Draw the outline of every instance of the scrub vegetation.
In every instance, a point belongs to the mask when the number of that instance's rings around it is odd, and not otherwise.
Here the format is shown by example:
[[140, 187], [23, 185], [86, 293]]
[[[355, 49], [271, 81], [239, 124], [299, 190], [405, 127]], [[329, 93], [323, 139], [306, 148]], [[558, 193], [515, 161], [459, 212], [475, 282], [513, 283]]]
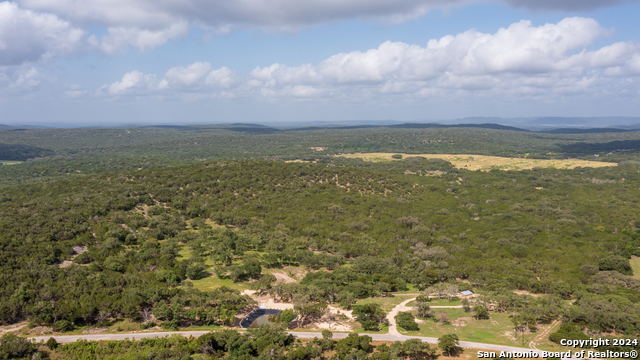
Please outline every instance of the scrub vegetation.
[[[12, 139], [53, 151], [57, 155], [1, 168], [0, 213], [0, 324], [5, 325], [26, 321], [29, 328], [44, 326], [57, 332], [106, 327], [122, 321], [144, 328], [158, 326], [167, 329], [231, 326], [258, 304], [240, 291], [250, 289], [296, 306], [286, 313], [294, 328], [327, 315], [329, 305], [352, 310], [363, 330], [382, 331], [387, 327], [385, 315], [396, 305], [421, 293], [442, 299], [431, 302], [420, 296], [413, 304], [414, 311], [401, 311], [396, 318], [400, 331], [439, 337], [452, 334], [458, 339], [508, 344], [533, 337], [539, 327], [561, 322], [569, 325], [555, 328], [571, 335], [637, 336], [640, 332], [640, 284], [637, 258], [640, 254], [640, 170], [633, 151], [607, 155], [620, 166], [560, 168], [545, 167], [473, 171], [439, 158], [407, 155], [439, 151], [496, 155], [564, 158], [583, 157], [608, 143], [629, 144], [634, 133], [573, 135], [572, 143], [561, 136], [488, 129], [390, 129], [312, 130], [255, 135], [227, 129], [184, 131], [194, 136], [188, 142], [176, 129], [133, 129], [58, 131], [52, 140], [46, 140], [30, 130]], [[53, 352], [69, 359], [90, 348], [96, 359], [136, 352], [184, 352], [184, 356], [260, 357], [274, 343], [285, 358], [304, 358], [362, 351], [367, 357], [392, 358], [404, 351], [421, 351], [432, 357], [432, 349], [403, 350], [399, 347], [373, 351], [359, 338], [351, 338], [344, 349], [326, 339], [304, 345], [289, 342], [281, 330], [270, 329], [240, 334], [233, 332], [214, 333], [208, 346], [199, 339], [146, 340], [108, 345], [88, 342], [64, 345]], [[389, 159], [380, 162], [334, 156], [347, 151], [388, 152]], [[481, 295], [469, 301], [449, 301], [462, 289]], [[239, 351], [218, 335], [254, 344]], [[422, 142], [427, 137], [451, 137], [454, 142]], [[80, 133], [86, 137], [64, 147], [59, 144]], [[307, 157], [310, 147], [327, 146], [323, 153]], [[159, 141], [149, 146], [147, 131], [157, 131]], [[280, 340], [258, 340], [270, 333]], [[462, 305], [452, 310], [429, 307]], [[2, 344], [22, 345], [12, 338]], [[576, 143], [589, 139], [593, 147]], [[549, 155], [549, 148], [566, 151]]]

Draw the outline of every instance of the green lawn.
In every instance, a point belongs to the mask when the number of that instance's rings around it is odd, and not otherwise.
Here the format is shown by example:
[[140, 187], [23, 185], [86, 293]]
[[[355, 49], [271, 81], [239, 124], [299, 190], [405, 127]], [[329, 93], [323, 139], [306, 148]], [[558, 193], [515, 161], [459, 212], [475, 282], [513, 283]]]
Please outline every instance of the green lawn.
[[[221, 279], [216, 276], [212, 268], [215, 264], [213, 260], [209, 257], [206, 257], [204, 263], [208, 268], [210, 275], [202, 279], [196, 280], [184, 280], [193, 283], [194, 288], [204, 291], [210, 291], [223, 286], [242, 291], [249, 288], [245, 283], [235, 283], [229, 279]], [[193, 253], [193, 250], [187, 246], [182, 246], [182, 248], [179, 252], [178, 260], [185, 260], [190, 259]]]
[[[183, 245], [181, 250], [178, 253], [179, 257], [176, 259], [180, 261], [184, 260], [187, 260], [191, 258], [193, 254], [193, 250], [187, 246]], [[209, 267], [214, 267], [215, 263], [211, 258], [207, 256], [208, 257], [204, 257], [204, 264]]]
[[384, 297], [366, 298], [357, 300], [356, 305], [361, 305], [366, 304], [375, 303], [379, 304], [384, 311], [388, 313], [397, 305], [406, 300], [415, 297], [412, 295], [394, 295], [396, 296]]
[[394, 292], [393, 294], [399, 294], [416, 293], [420, 293], [422, 292], [418, 289], [416, 287], [414, 284], [407, 284], [407, 290], [398, 292]]
[[[441, 312], [446, 312], [452, 324], [442, 325], [429, 319], [424, 320], [424, 324], [419, 324], [420, 330], [412, 332], [402, 332], [407, 335], [422, 336], [439, 337], [445, 334], [452, 333], [456, 333], [461, 340], [492, 344], [497, 344], [524, 347], [528, 347], [528, 342], [532, 340], [536, 334], [527, 334], [525, 337], [525, 345], [523, 346], [521, 341], [515, 342], [513, 338], [510, 319], [509, 314], [501, 313], [491, 313], [491, 320], [476, 320], [472, 318], [472, 313], [467, 313], [460, 309], [434, 309], [436, 315]], [[464, 326], [457, 326], [453, 325], [453, 321], [461, 318], [467, 324]], [[511, 332], [509, 336], [505, 332]]]
[[219, 279], [216, 275], [212, 275], [203, 279], [195, 280], [184, 280], [193, 283], [194, 288], [204, 291], [211, 291], [222, 286], [227, 286], [227, 287], [241, 291], [248, 289], [247, 285], [243, 283], [235, 283], [229, 279]]
[[217, 331], [222, 329], [223, 328], [219, 325], [202, 325], [198, 326], [192, 326], [185, 328], [181, 328], [181, 330], [192, 331]]
[[[89, 330], [103, 330], [104, 333], [111, 333], [126, 332], [141, 331], [141, 323], [133, 321], [129, 319], [119, 319], [117, 320], [109, 320], [104, 322], [103, 327], [98, 326], [98, 325], [78, 326], [73, 330], [62, 334], [67, 335], [85, 335], [84, 331]], [[51, 332], [45, 332], [45, 334], [49, 334]]]
[[[455, 298], [451, 301], [447, 299], [433, 299], [429, 302], [429, 306], [456, 306], [461, 305], [461, 301], [459, 298]], [[407, 306], [414, 306], [415, 301], [412, 301], [407, 304]]]
[[180, 261], [183, 260], [187, 260], [191, 258], [193, 251], [192, 249], [185, 245], [182, 245], [182, 249], [178, 252], [179, 257], [176, 259]]
[[[536, 342], [536, 347], [542, 350], [558, 352], [565, 352], [570, 349], [568, 347], [559, 345], [559, 344], [552, 342], [548, 339], [548, 335], [542, 338]], [[551, 331], [552, 332], [556, 331], [562, 324], [560, 321], [559, 323], [555, 325]], [[547, 328], [547, 324], [540, 326], [540, 332]]]
[[20, 164], [23, 162], [21, 161], [5, 160], [0, 160], [0, 163], [4, 165], [13, 165]]
[[388, 326], [386, 325], [384, 325], [380, 331], [368, 331], [363, 329], [359, 324], [360, 323], [356, 323], [356, 326], [354, 326], [353, 332], [360, 333], [381, 334], [387, 334], [388, 332]]

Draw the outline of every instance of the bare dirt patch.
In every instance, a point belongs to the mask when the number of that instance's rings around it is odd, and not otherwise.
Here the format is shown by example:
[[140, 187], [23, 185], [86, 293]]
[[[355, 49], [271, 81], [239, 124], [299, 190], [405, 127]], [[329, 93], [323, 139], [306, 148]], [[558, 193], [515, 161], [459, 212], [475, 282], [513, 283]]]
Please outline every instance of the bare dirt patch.
[[471, 317], [462, 317], [452, 321], [452, 325], [455, 326], [463, 327], [468, 325], [469, 322], [473, 320], [472, 319]]
[[89, 250], [87, 246], [82, 247], [80, 246], [75, 246], [71, 248], [78, 254], [81, 254]]
[[288, 275], [283, 271], [279, 270], [274, 270], [276, 271], [271, 271], [271, 274], [275, 276], [278, 282], [291, 283], [297, 282], [297, 280]]
[[66, 260], [64, 261], [60, 264], [59, 265], [60, 268], [65, 268], [70, 266], [73, 262], [69, 260]]
[[352, 314], [352, 311], [349, 311], [329, 306], [326, 314], [317, 321], [306, 326], [305, 329], [310, 330], [322, 330], [327, 329], [332, 331], [347, 332], [353, 331], [355, 322], [355, 318]]
[[527, 291], [523, 290], [516, 290], [512, 291], [516, 294], [521, 295], [526, 295], [534, 297], [539, 297], [543, 295], [541, 294], [537, 294], [531, 293]]
[[19, 323], [9, 325], [1, 326], [0, 327], [0, 335], [10, 332], [13, 332], [18, 331], [27, 326], [28, 322], [23, 322]]

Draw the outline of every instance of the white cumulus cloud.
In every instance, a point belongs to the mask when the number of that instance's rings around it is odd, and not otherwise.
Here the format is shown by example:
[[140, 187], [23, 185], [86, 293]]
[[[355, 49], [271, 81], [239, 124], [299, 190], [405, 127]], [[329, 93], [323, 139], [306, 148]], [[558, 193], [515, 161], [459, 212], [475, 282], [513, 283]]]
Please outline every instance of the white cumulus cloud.
[[170, 84], [179, 84], [187, 86], [193, 86], [200, 82], [200, 81], [209, 71], [211, 67], [208, 62], [197, 62], [187, 67], [175, 67], [168, 70], [165, 74], [164, 86], [168, 86]]
[[144, 92], [157, 89], [157, 80], [155, 75], [146, 75], [139, 71], [136, 70], [126, 73], [120, 81], [115, 82], [108, 86], [104, 86], [103, 89], [107, 89], [109, 94], [114, 95], [120, 95], [135, 92]]
[[128, 27], [111, 27], [107, 29], [108, 33], [100, 39], [94, 35], [91, 35], [88, 40], [89, 44], [107, 54], [111, 54], [131, 46], [142, 51], [153, 49], [164, 44], [168, 41], [177, 38], [185, 36], [188, 32], [189, 27], [187, 22], [176, 22], [164, 29], [156, 30], [152, 30]]
[[[230, 97], [301, 98], [311, 99], [316, 98], [380, 98], [394, 94], [403, 94], [408, 97], [438, 96], [438, 94], [500, 94], [546, 97], [556, 94], [615, 93], [620, 81], [640, 74], [640, 44], [633, 42], [618, 42], [591, 50], [595, 42], [612, 34], [612, 30], [604, 28], [591, 18], [571, 17], [555, 23], [535, 26], [529, 21], [523, 20], [490, 34], [473, 30], [428, 41], [425, 46], [388, 41], [373, 49], [336, 54], [315, 65], [307, 64], [292, 66], [277, 63], [264, 67], [257, 67], [244, 76], [226, 67], [210, 70], [210, 64], [201, 62], [168, 70], [159, 86], [147, 88], [154, 91], [170, 88], [178, 90]], [[624, 86], [628, 88], [637, 82], [627, 81]], [[123, 86], [121, 81], [112, 85], [118, 89]]]
[[[144, 51], [161, 46], [173, 39], [185, 37], [193, 27], [199, 27], [207, 33], [224, 33], [238, 29], [254, 29], [282, 31], [295, 30], [315, 25], [353, 19], [374, 20], [386, 23], [399, 23], [420, 17], [432, 9], [441, 9], [485, 2], [485, 0], [341, 0], [245, 0], [225, 1], [191, 0], [15, 0], [0, 2], [0, 50], [4, 47], [13, 51], [3, 51], [0, 57], [0, 64], [16, 64], [67, 53], [80, 43], [85, 51], [97, 49], [107, 54], [113, 54], [131, 47]], [[538, 10], [565, 11], [579, 11], [611, 6], [640, 0], [494, 0], [512, 7]], [[89, 27], [106, 28], [106, 34], [101, 36], [92, 35], [84, 42], [83, 35]]]
[[[377, 19], [387, 22], [401, 22], [422, 16], [431, 9], [487, 2], [483, 0], [308, 0], [246, 0], [224, 1], [197, 0], [16, 0], [20, 5], [33, 10], [50, 12], [80, 24], [96, 25], [100, 26], [151, 29], [165, 28], [183, 21], [216, 29], [243, 28], [277, 29], [295, 29], [330, 22], [351, 19]], [[638, 0], [496, 0], [512, 7], [539, 10], [562, 11], [582, 11], [628, 3], [638, 2]]]
[[33, 92], [40, 90], [44, 82], [45, 83], [50, 82], [51, 79], [41, 73], [34, 67], [27, 65], [20, 65], [22, 66], [0, 67], [0, 95], [8, 96], [10, 97], [33, 94]]
[[68, 22], [62, 20], [55, 15], [39, 13], [19, 8], [14, 2], [0, 2], [0, 65], [19, 65], [23, 63], [49, 59], [54, 56], [68, 54], [75, 51], [84, 34], [83, 30], [74, 27]]
[[235, 71], [223, 66], [219, 69], [216, 69], [210, 72], [205, 81], [206, 84], [215, 88], [224, 89], [229, 89], [238, 86], [242, 80], [240, 75]]
[[[530, 21], [521, 21], [499, 30], [494, 34], [485, 34], [472, 30], [456, 35], [449, 35], [439, 39], [430, 40], [425, 47], [399, 42], [385, 42], [376, 49], [337, 54], [321, 62], [318, 66], [304, 65], [297, 67], [288, 67], [278, 64], [253, 70], [252, 75], [266, 85], [283, 84], [333, 84], [384, 83], [390, 81], [428, 81], [454, 75], [458, 77], [496, 76], [508, 73], [530, 76], [556, 71], [572, 71], [591, 64], [585, 56], [574, 56], [572, 52], [584, 49], [596, 40], [609, 34], [609, 30], [602, 28], [594, 19], [580, 18], [567, 18], [555, 24], [548, 24], [537, 27], [532, 26]], [[618, 54], [609, 54], [619, 60], [630, 52], [618, 50]], [[594, 55], [608, 52], [604, 49], [590, 54]], [[606, 54], [600, 56], [602, 64]]]

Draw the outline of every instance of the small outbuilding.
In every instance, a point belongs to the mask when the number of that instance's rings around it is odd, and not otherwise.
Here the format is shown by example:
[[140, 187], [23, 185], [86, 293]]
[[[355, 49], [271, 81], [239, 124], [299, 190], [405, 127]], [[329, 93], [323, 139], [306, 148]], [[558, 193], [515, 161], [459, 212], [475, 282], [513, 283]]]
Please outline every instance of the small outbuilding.
[[472, 291], [466, 290], [465, 291], [461, 291], [460, 293], [462, 298], [468, 298], [473, 296], [474, 295]]

